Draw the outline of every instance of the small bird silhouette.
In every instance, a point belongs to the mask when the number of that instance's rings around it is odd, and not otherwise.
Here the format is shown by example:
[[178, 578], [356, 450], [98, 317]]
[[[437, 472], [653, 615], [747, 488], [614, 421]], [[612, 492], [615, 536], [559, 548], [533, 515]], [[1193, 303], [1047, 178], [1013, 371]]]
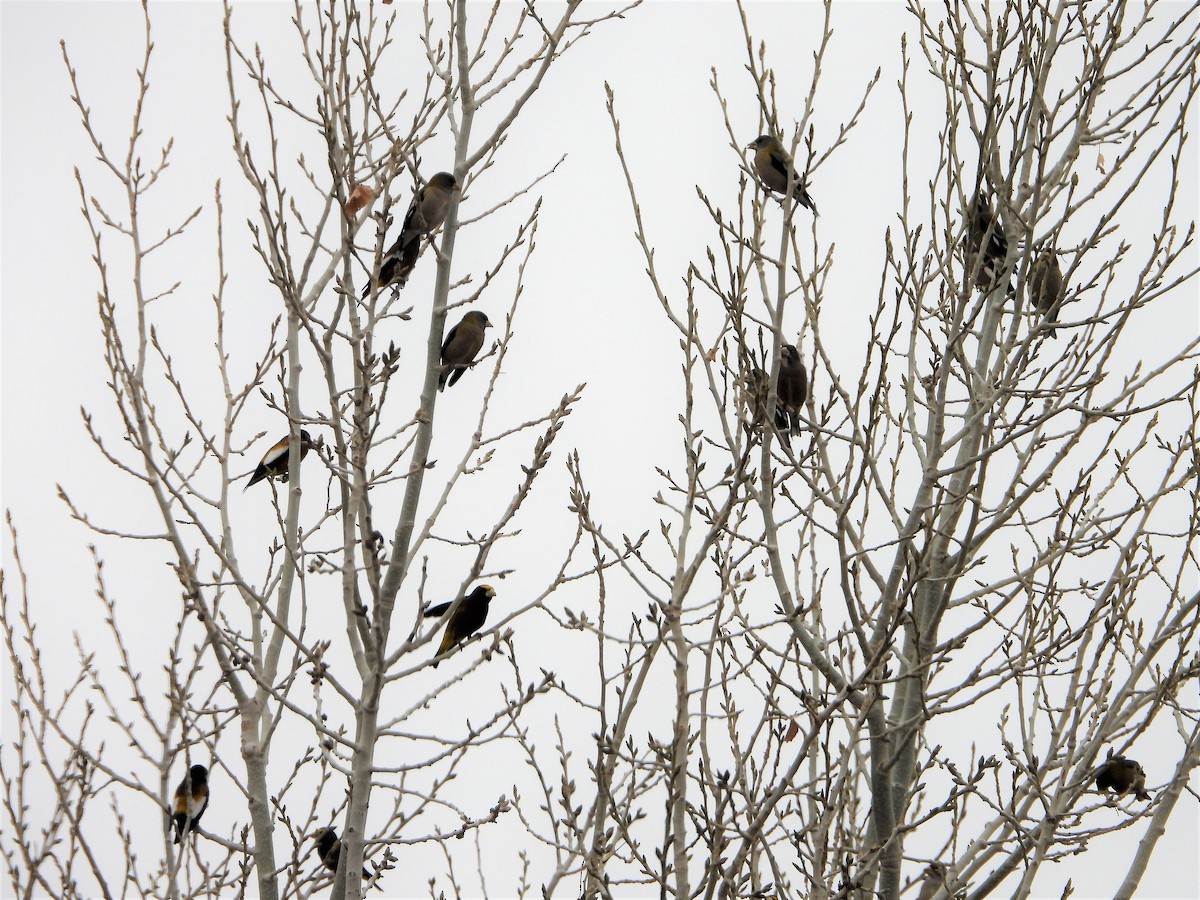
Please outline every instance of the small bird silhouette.
[[[485, 623], [489, 608], [489, 603], [496, 595], [494, 589], [487, 585], [480, 585], [464, 598], [446, 623], [442, 640], [432, 665], [436, 668], [442, 656], [460, 642], [465, 640], [478, 631]], [[454, 602], [447, 602], [430, 608], [424, 612], [424, 617], [441, 617], [449, 611]]]
[[436, 230], [443, 222], [448, 211], [454, 190], [458, 187], [457, 179], [451, 173], [441, 172], [434, 175], [429, 182], [417, 191], [408, 209], [398, 238], [383, 256], [378, 276], [367, 284], [362, 296], [368, 296], [373, 286], [380, 290], [392, 283], [403, 289], [415, 265], [422, 249], [422, 238]]
[[976, 288], [985, 292], [991, 290], [996, 284], [1008, 250], [1008, 243], [1000, 223], [993, 214], [990, 205], [982, 195], [976, 195], [968, 210], [967, 232], [964, 243], [966, 268]]
[[482, 347], [485, 339], [484, 330], [492, 326], [486, 315], [482, 312], [473, 310], [466, 313], [462, 320], [450, 330], [444, 341], [441, 353], [441, 373], [439, 379], [439, 391], [444, 390], [447, 385], [453, 386], [473, 363], [476, 355]]
[[[1045, 312], [1045, 322], [1052, 326], [1057, 322], [1059, 307], [1063, 297], [1063, 275], [1056, 255], [1052, 249], [1045, 249], [1036, 258], [1031, 267], [1029, 283], [1030, 295], [1036, 308]], [[1051, 327], [1048, 333], [1051, 338], [1056, 337], [1056, 329]]]
[[187, 773], [174, 792], [172, 821], [174, 828], [174, 843], [179, 844], [184, 835], [192, 833], [206, 809], [209, 801], [208, 769], [204, 765], [196, 764], [190, 767]]
[[1141, 765], [1134, 760], [1121, 756], [1112, 756], [1098, 769], [1095, 778], [1095, 785], [1098, 790], [1105, 791], [1112, 790], [1119, 797], [1132, 792], [1139, 801], [1150, 801], [1151, 795], [1145, 790], [1146, 774]]
[[[253, 485], [265, 479], [277, 479], [283, 483], [287, 483], [289, 476], [288, 468], [289, 464], [290, 434], [272, 446], [266, 453], [256, 468], [244, 491]], [[300, 459], [304, 457], [314, 445], [313, 441], [307, 431], [300, 430]]]
[[800, 412], [808, 397], [808, 382], [807, 373], [797, 349], [794, 345], [787, 344], [782, 347], [777, 389], [777, 397], [775, 423], [782, 441], [789, 450], [791, 446], [790, 437], [800, 433]]
[[791, 159], [779, 140], [772, 136], [763, 134], [746, 147], [755, 150], [753, 161], [755, 172], [762, 184], [770, 191], [777, 193], [786, 193], [789, 182], [794, 183], [793, 196], [799, 204], [811, 210], [815, 216], [817, 212], [815, 204], [808, 192], [805, 182], [796, 173]]
[[[317, 843], [317, 850], [321, 861], [325, 868], [332, 872], [336, 872], [340, 861], [342, 846], [337, 830], [332, 827], [323, 827], [318, 829], [312, 834]], [[365, 867], [360, 871], [364, 883], [372, 877]], [[375, 887], [382, 889], [377, 883]]]

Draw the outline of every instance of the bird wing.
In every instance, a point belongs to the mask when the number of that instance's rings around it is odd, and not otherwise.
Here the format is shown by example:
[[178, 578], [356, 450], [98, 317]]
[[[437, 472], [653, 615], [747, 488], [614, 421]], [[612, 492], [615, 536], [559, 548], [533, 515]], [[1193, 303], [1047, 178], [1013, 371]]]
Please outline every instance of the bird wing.
[[[785, 191], [786, 185], [791, 175], [791, 167], [781, 153], [771, 153], [769, 158], [770, 166], [782, 176]], [[798, 177], [796, 183], [801, 184]]]
[[451, 601], [428, 608], [422, 615], [427, 618], [432, 617], [441, 617], [448, 611], [452, 604], [452, 601]]
[[448, 351], [457, 338], [459, 331], [460, 324], [453, 326], [445, 339], [441, 349], [441, 354], [444, 360]]
[[265, 469], [269, 469], [277, 465], [282, 461], [286, 460], [289, 452], [289, 439], [285, 437], [269, 449], [260, 462], [259, 467]]

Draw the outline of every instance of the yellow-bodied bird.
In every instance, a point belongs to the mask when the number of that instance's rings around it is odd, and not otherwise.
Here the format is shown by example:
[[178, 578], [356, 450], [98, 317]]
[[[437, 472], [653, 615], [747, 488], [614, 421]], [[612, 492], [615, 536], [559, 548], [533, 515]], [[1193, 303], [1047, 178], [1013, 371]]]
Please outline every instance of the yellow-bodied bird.
[[763, 134], [746, 147], [755, 150], [753, 160], [755, 172], [762, 184], [770, 191], [781, 194], [786, 192], [789, 182], [794, 184], [793, 197], [801, 205], [811, 210], [815, 216], [818, 212], [815, 204], [808, 192], [804, 180], [796, 173], [790, 157], [779, 140], [773, 136]]

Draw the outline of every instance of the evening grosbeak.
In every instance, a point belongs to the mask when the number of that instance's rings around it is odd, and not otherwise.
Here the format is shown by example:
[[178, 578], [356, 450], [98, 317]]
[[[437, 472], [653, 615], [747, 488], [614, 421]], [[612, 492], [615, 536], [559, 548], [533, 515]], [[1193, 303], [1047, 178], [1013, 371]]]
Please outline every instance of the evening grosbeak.
[[976, 288], [982, 291], [989, 291], [994, 287], [1007, 253], [1008, 243], [1000, 223], [995, 217], [987, 201], [980, 195], [973, 200], [968, 210], [967, 232], [964, 243], [966, 268]]
[[462, 320], [450, 330], [443, 344], [441, 354], [441, 373], [439, 379], [439, 390], [444, 390], [447, 385], [452, 386], [459, 380], [466, 369], [473, 365], [475, 356], [484, 344], [484, 330], [492, 326], [486, 315], [478, 311], [467, 312]]
[[802, 178], [797, 175], [793, 167], [791, 159], [779, 140], [770, 135], [761, 135], [746, 147], [755, 150], [753, 160], [755, 173], [763, 185], [770, 191], [777, 193], [785, 193], [790, 180], [794, 184], [793, 196], [799, 204], [811, 210], [816, 216], [817, 210]]
[[[265, 479], [277, 479], [286, 484], [289, 476], [288, 468], [289, 460], [290, 434], [272, 446], [263, 457], [246, 486], [244, 490]], [[313, 441], [307, 431], [300, 430], [300, 459], [304, 457], [314, 445]]]
[[[488, 613], [489, 603], [495, 596], [495, 590], [487, 585], [480, 585], [464, 598], [446, 623], [442, 640], [433, 663], [434, 668], [438, 666], [441, 657], [459, 643], [474, 634], [484, 625]], [[446, 614], [454, 603], [450, 601], [430, 608], [424, 612], [424, 617], [440, 617]]]
[[[1030, 295], [1036, 308], [1045, 312], [1045, 323], [1053, 326], [1057, 321], [1059, 305], [1063, 294], [1063, 277], [1057, 257], [1052, 249], [1044, 249], [1037, 257], [1031, 266], [1029, 282]], [[1056, 328], [1050, 327], [1049, 337], [1056, 338]]]
[[[337, 831], [331, 827], [325, 827], [317, 829], [312, 835], [317, 843], [317, 850], [321, 861], [325, 868], [332, 872], [336, 872], [339, 864], [342, 847]], [[364, 882], [368, 881], [372, 877], [365, 867], [360, 871]], [[377, 884], [375, 886], [382, 890], [381, 886]]]
[[1132, 792], [1137, 800], [1148, 801], [1152, 798], [1145, 788], [1146, 775], [1139, 762], [1120, 756], [1112, 756], [1097, 771], [1095, 778], [1096, 789], [1103, 791], [1112, 790], [1120, 797]]
[[436, 230], [444, 222], [454, 191], [459, 186], [455, 176], [445, 171], [435, 175], [415, 194], [406, 214], [399, 237], [383, 256], [377, 279], [368, 282], [362, 297], [368, 296], [373, 286], [381, 289], [392, 284], [403, 287], [412, 271], [422, 248], [422, 238]]
[[203, 765], [197, 764], [191, 766], [189, 770], [174, 792], [172, 821], [174, 828], [174, 843], [178, 845], [184, 835], [192, 833], [207, 807], [209, 800], [208, 769]]

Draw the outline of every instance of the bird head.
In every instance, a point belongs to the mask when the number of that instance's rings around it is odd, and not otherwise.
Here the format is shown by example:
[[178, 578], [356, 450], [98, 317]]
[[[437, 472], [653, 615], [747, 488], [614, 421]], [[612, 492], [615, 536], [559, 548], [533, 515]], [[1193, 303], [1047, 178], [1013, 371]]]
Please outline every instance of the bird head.
[[208, 770], [204, 765], [198, 764], [190, 766], [189, 773], [190, 781], [194, 784], [198, 784], [203, 783], [207, 780]]
[[489, 600], [493, 599], [496, 595], [495, 590], [489, 585], [482, 585], [477, 589], [480, 590], [486, 599]]
[[448, 191], [454, 189], [458, 186], [458, 182], [453, 174], [446, 172], [439, 172], [431, 178], [429, 184], [439, 189]]
[[305, 430], [300, 430], [300, 440], [302, 446], [313, 446], [313, 441], [310, 434]]
[[800, 360], [799, 352], [795, 346], [790, 344], [784, 344], [781, 351], [784, 364], [793, 365]]
[[780, 148], [779, 142], [771, 135], [764, 134], [756, 138], [751, 144], [747, 145], [747, 149], [764, 150], [772, 150]]
[[322, 827], [315, 830], [312, 834], [312, 839], [319, 843], [328, 836], [335, 840], [337, 839], [337, 834], [335, 829], [331, 827]]
[[474, 310], [467, 313], [464, 317], [464, 321], [468, 319], [480, 327], [485, 329], [493, 326], [484, 312]]

